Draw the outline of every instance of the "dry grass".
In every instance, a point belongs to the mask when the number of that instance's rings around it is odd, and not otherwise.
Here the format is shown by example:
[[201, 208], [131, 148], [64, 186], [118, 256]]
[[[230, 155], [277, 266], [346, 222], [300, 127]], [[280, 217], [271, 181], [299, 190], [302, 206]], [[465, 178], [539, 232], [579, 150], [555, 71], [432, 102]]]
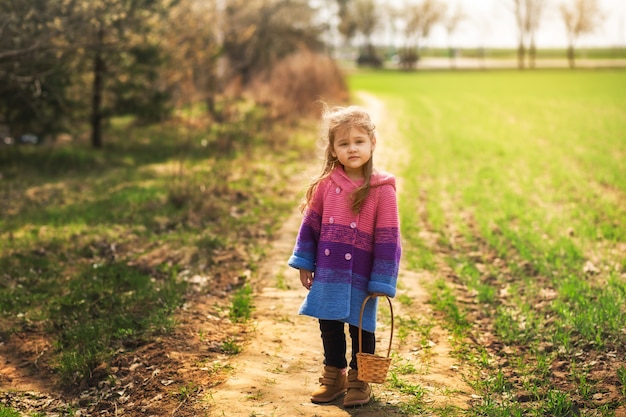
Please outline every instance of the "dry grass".
[[319, 100], [332, 104], [341, 104], [347, 101], [349, 94], [344, 77], [336, 63], [329, 56], [308, 51], [303, 51], [288, 57], [281, 61], [271, 70], [267, 73], [259, 76], [252, 84], [251, 93], [256, 101], [268, 107], [272, 115], [276, 118], [288, 118], [296, 116], [310, 116], [319, 114]]

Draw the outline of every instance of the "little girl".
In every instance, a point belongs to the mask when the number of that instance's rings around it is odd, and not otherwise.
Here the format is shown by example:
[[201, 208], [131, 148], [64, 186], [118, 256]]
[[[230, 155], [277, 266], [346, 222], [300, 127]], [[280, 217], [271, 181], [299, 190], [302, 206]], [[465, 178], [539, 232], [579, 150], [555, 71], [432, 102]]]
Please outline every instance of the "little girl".
[[[326, 145], [324, 166], [321, 175], [309, 186], [302, 207], [304, 215], [293, 253], [288, 262], [291, 267], [299, 269], [302, 285], [309, 291], [298, 313], [318, 318], [324, 350], [324, 368], [320, 387], [311, 394], [311, 401], [315, 403], [331, 402], [345, 393], [344, 406], [366, 405], [371, 399], [371, 389], [367, 383], [359, 381], [357, 375], [358, 329], [361, 304], [370, 293], [395, 296], [401, 250], [399, 231], [399, 222], [394, 177], [386, 173], [374, 171], [372, 158], [376, 143], [375, 127], [367, 113], [359, 107], [352, 106], [345, 108], [325, 109], [322, 138]], [[362, 349], [364, 353], [374, 353], [377, 304], [377, 298], [367, 303], [363, 316]], [[347, 373], [345, 323], [349, 325], [349, 332], [352, 342], [351, 368]]]

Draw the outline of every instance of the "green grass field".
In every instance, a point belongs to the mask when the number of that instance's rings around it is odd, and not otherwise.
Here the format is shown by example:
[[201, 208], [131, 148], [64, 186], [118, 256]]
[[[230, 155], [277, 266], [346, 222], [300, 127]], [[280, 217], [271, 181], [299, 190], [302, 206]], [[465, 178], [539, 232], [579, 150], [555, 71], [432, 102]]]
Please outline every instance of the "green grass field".
[[[431, 285], [434, 305], [446, 316], [446, 324], [456, 337], [457, 354], [476, 365], [476, 374], [467, 376], [482, 399], [468, 414], [479, 416], [566, 416], [584, 409], [584, 415], [612, 416], [626, 396], [626, 70], [570, 71], [525, 71], [437, 73], [360, 72], [349, 76], [352, 91], [364, 90], [385, 100], [388, 116], [396, 120], [380, 120], [379, 124], [397, 124], [398, 138], [384, 138], [388, 147], [397, 147], [400, 163], [394, 173], [404, 179], [400, 197], [405, 259], [412, 269], [427, 268], [437, 274], [444, 265], [454, 270], [455, 283], [440, 279]], [[426, 242], [419, 234], [424, 229], [438, 237]], [[464, 291], [452, 290], [452, 284], [460, 284]]]

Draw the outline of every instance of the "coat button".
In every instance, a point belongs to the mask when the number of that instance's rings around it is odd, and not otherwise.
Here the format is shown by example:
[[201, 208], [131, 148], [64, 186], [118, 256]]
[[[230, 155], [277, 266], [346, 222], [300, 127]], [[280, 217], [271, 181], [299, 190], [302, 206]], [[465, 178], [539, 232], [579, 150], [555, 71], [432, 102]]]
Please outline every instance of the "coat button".
[[324, 253], [325, 253], [326, 256], [329, 256], [330, 255], [330, 251], [329, 249], [325, 249]]
[[350, 260], [352, 259], [352, 255], [350, 253], [346, 253], [345, 255], [345, 259], [349, 261]]
[[350, 228], [354, 229], [355, 227], [356, 229], [356, 222], [351, 222], [350, 224]]
[[335, 191], [336, 191], [337, 195], [338, 194], [341, 192], [341, 188], [339, 187], [337, 187]]
[[330, 217], [329, 219], [329, 223], [332, 224], [334, 223], [334, 217]]

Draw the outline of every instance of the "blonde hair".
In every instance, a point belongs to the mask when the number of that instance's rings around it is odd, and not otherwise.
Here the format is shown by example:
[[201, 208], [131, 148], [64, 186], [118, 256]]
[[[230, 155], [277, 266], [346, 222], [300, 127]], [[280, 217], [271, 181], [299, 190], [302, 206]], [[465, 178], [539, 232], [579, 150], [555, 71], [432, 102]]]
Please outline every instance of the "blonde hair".
[[[311, 201], [319, 184], [332, 173], [331, 172], [341, 163], [332, 154], [335, 140], [338, 134], [346, 130], [355, 127], [360, 129], [367, 133], [370, 139], [374, 142], [376, 135], [375, 130], [375, 126], [372, 122], [369, 115], [363, 108], [356, 106], [330, 108], [324, 104], [322, 119], [322, 125], [320, 137], [325, 147], [324, 154], [324, 163], [322, 171], [320, 175], [312, 181], [308, 188], [300, 210], [304, 211]], [[370, 182], [373, 171], [373, 155], [363, 167], [365, 180], [363, 184], [354, 191], [351, 195], [352, 202], [351, 207], [355, 213], [359, 212], [370, 190]]]

